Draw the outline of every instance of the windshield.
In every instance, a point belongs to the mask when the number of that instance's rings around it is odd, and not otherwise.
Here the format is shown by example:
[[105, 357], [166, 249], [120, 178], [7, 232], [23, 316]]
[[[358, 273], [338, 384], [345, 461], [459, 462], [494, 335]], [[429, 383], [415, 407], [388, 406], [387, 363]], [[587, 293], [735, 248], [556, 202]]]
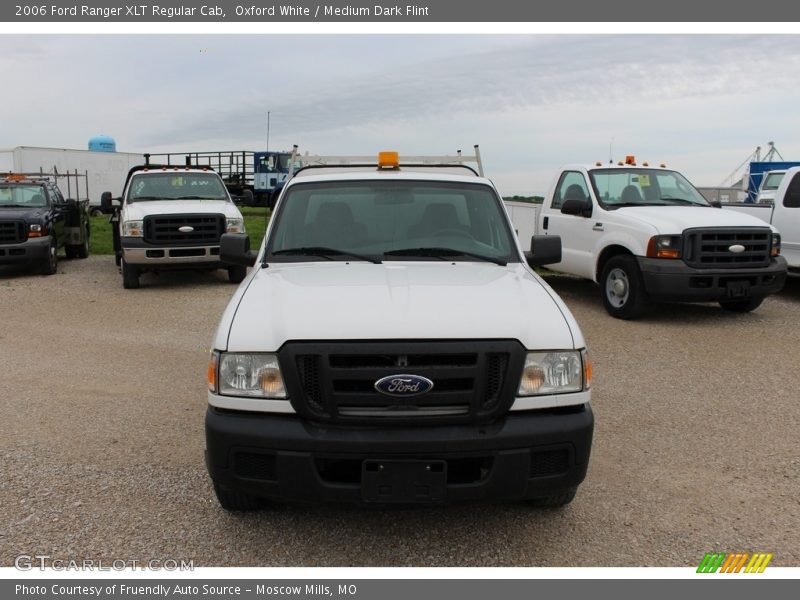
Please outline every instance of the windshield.
[[389, 181], [357, 181], [296, 184], [289, 189], [281, 202], [268, 246], [268, 259], [272, 261], [377, 259], [384, 260], [483, 260], [501, 263], [516, 261], [513, 238], [499, 200], [491, 187], [479, 184], [393, 180]]
[[45, 207], [47, 204], [46, 196], [42, 187], [38, 185], [16, 185], [0, 184], [0, 207], [24, 207], [28, 208]]
[[767, 174], [762, 185], [761, 190], [777, 190], [785, 174], [784, 172], [773, 172]]
[[218, 175], [211, 173], [151, 173], [134, 176], [130, 184], [127, 198], [128, 202], [151, 200], [195, 199], [224, 200], [228, 198], [225, 187]]
[[597, 198], [603, 207], [610, 210], [621, 207], [639, 206], [693, 205], [710, 206], [703, 196], [678, 172], [659, 169], [621, 168], [617, 169], [599, 169], [590, 171], [590, 176]]

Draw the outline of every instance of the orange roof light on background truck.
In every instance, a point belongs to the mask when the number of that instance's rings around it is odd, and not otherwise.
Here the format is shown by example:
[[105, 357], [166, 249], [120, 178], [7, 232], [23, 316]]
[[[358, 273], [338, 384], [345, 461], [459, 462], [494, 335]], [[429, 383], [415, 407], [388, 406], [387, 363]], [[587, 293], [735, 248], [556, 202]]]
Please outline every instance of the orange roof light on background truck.
[[395, 169], [399, 168], [399, 153], [395, 151], [382, 151], [378, 153], [378, 169]]

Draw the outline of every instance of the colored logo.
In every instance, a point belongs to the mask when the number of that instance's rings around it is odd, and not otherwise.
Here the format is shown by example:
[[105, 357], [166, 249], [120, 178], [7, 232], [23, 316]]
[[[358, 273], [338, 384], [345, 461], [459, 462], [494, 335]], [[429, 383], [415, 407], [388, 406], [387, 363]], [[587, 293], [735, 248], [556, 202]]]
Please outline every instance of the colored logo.
[[773, 557], [773, 553], [719, 553], [706, 553], [703, 559], [697, 569], [696, 573], [763, 573]]
[[374, 386], [377, 391], [390, 396], [401, 397], [414, 396], [426, 393], [434, 387], [433, 381], [421, 376], [405, 374], [398, 374], [385, 377], [375, 382]]

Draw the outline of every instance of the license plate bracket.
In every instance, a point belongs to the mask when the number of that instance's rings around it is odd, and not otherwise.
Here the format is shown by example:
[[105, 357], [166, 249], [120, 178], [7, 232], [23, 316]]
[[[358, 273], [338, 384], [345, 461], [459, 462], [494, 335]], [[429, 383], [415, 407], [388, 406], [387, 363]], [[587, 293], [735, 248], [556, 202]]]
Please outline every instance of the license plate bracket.
[[392, 460], [370, 459], [362, 462], [362, 498], [365, 502], [382, 503], [424, 503], [441, 502], [445, 499], [447, 476], [447, 462], [442, 460]]
[[746, 280], [738, 280], [734, 281], [727, 282], [726, 289], [727, 297], [734, 299], [734, 298], [739, 299], [748, 298], [750, 295], [750, 282]]

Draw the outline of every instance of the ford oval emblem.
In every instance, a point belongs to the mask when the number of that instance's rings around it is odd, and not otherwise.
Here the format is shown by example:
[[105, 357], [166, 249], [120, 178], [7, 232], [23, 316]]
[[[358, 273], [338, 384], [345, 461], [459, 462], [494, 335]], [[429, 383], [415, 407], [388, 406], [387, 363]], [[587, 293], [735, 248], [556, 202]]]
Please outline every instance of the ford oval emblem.
[[733, 253], [738, 254], [740, 254], [744, 252], [746, 248], [742, 245], [740, 244], [736, 244], [729, 246], [728, 250]]
[[194, 231], [194, 227], [186, 225], [185, 226], [181, 226], [178, 230], [183, 233], [190, 233]]
[[429, 392], [434, 386], [433, 381], [422, 376], [407, 374], [397, 374], [384, 377], [375, 382], [374, 386], [377, 391], [383, 394], [396, 397], [406, 397], [420, 395]]

